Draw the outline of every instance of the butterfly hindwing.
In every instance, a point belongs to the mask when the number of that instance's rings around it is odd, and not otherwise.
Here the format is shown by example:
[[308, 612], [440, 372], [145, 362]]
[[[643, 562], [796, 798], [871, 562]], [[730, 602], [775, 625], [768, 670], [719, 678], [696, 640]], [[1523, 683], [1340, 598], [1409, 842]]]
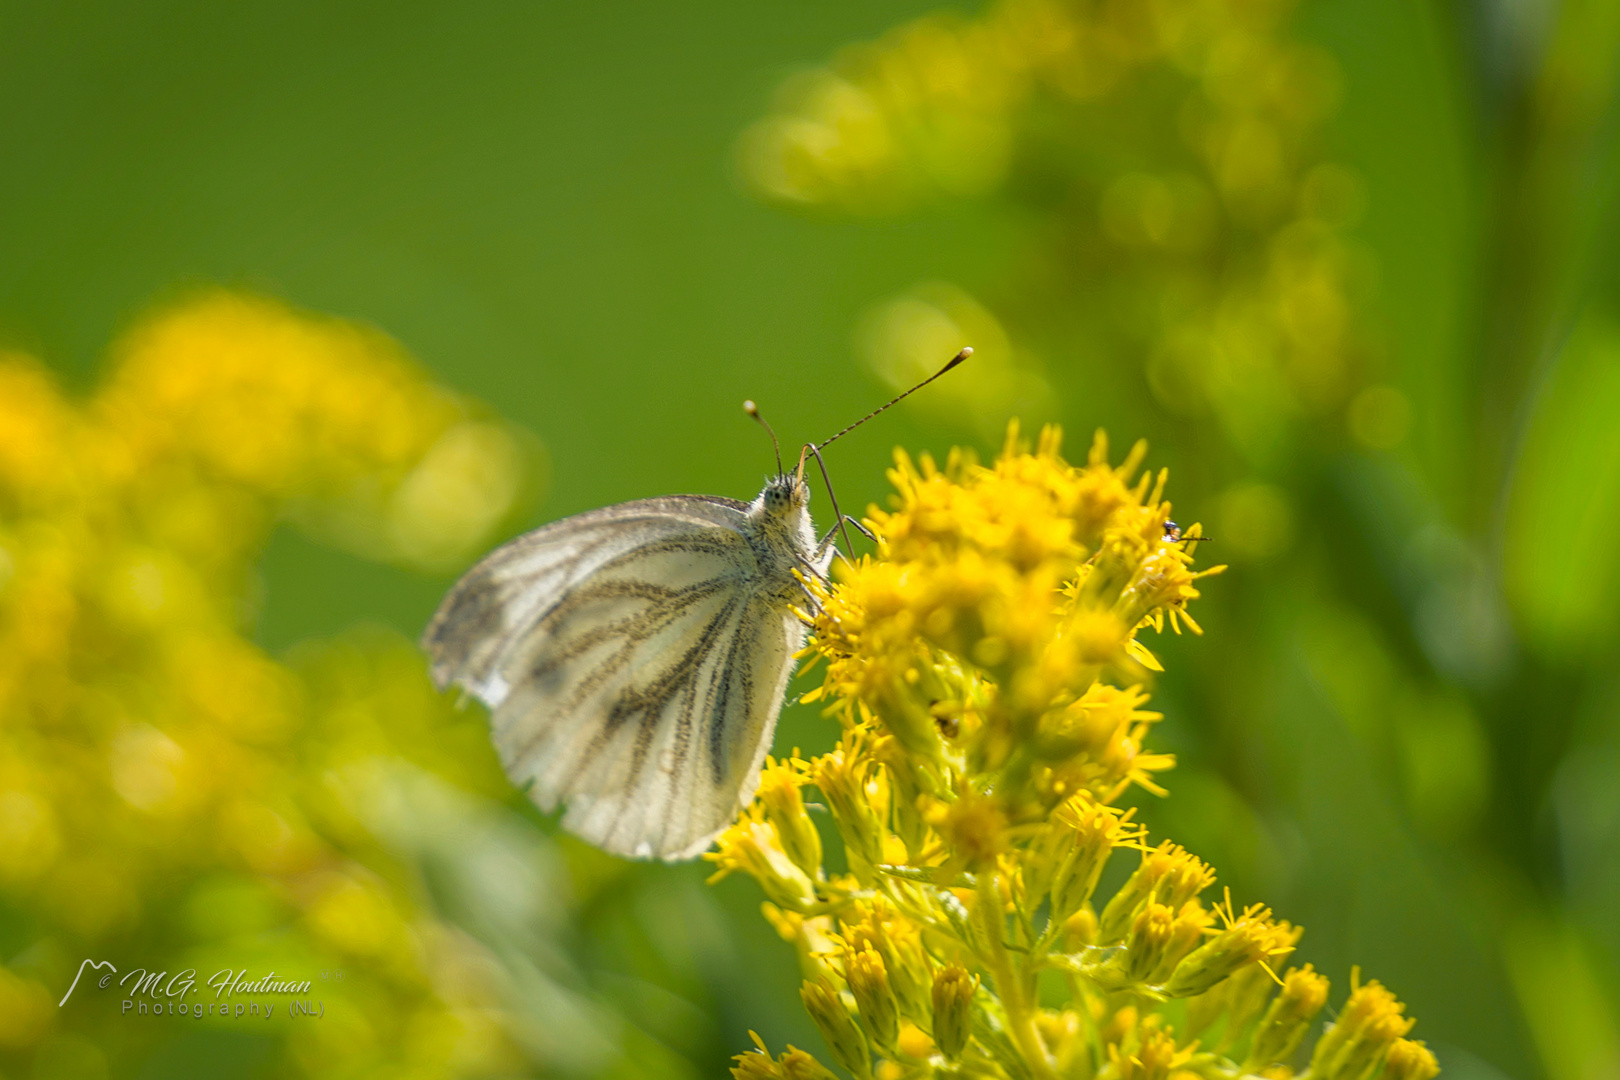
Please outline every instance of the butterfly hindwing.
[[[669, 600], [615, 605], [619, 633], [608, 636], [580, 633], [590, 646], [576, 651], [570, 624], [537, 634], [536, 652], [558, 680], [514, 682], [513, 696], [495, 712], [495, 740], [509, 773], [517, 783], [532, 782], [531, 792], [542, 806], [566, 803], [565, 828], [609, 851], [638, 856], [691, 857], [736, 816], [740, 803], [750, 797], [786, 681], [792, 649], [803, 631], [762, 603], [732, 589], [707, 597], [673, 618]], [[553, 724], [535, 724], [530, 718], [555, 709]], [[549, 653], [551, 645], [563, 645], [564, 661]], [[661, 627], [650, 640], [639, 635], [654, 626]], [[581, 611], [594, 621], [602, 610]]]

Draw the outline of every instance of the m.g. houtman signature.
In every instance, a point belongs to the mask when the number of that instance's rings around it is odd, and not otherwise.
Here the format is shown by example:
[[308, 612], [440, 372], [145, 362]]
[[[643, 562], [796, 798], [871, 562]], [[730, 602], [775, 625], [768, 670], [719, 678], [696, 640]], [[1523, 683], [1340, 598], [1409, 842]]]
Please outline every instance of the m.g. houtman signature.
[[[231, 1016], [249, 1015], [271, 1017], [277, 1003], [230, 999], [269, 995], [302, 995], [310, 993], [310, 980], [279, 976], [273, 970], [250, 980], [247, 969], [222, 969], [206, 980], [206, 986], [214, 990], [214, 1001], [188, 1000], [188, 995], [203, 995], [196, 983], [196, 968], [190, 968], [174, 973], [135, 967], [118, 979], [119, 986], [128, 988], [120, 1013], [159, 1014], [201, 1017], [205, 1015]], [[74, 992], [87, 967], [93, 972], [107, 970], [96, 979], [98, 988], [106, 989], [118, 973], [111, 961], [98, 961], [86, 958], [58, 1006], [63, 1007]], [[286, 1003], [286, 1015], [324, 1016], [324, 1003], [294, 1000]]]

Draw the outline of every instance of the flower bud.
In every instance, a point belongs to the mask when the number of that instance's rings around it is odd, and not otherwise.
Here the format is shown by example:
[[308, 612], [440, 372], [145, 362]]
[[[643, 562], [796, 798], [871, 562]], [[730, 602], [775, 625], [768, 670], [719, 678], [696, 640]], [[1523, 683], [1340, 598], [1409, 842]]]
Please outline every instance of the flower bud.
[[815, 888], [811, 881], [783, 850], [775, 825], [745, 815], [716, 839], [717, 850], [707, 854], [706, 858], [719, 864], [720, 869], [709, 879], [711, 883], [736, 870], [741, 870], [756, 879], [771, 902], [788, 911], [802, 912], [816, 902]]
[[809, 1054], [790, 1045], [779, 1062], [781, 1076], [786, 1080], [838, 1080], [837, 1075]]
[[733, 1056], [736, 1063], [730, 1070], [733, 1080], [783, 1080], [783, 1073], [777, 1062], [762, 1050], [755, 1050]]
[[1311, 1074], [1324, 1080], [1359, 1080], [1376, 1065], [1390, 1047], [1410, 1030], [1413, 1021], [1403, 1016], [1404, 1007], [1387, 988], [1374, 981], [1362, 986], [1355, 987], [1336, 1021], [1322, 1035], [1312, 1053]]
[[865, 1038], [835, 989], [827, 983], [805, 981], [801, 988], [801, 998], [807, 1011], [823, 1037], [835, 1061], [861, 1080], [869, 1080], [871, 1073], [870, 1056]]
[[845, 955], [845, 976], [867, 1031], [879, 1046], [892, 1049], [898, 1034], [898, 1005], [889, 982], [887, 970], [880, 954], [870, 944], [862, 948], [849, 950]]
[[1162, 947], [1158, 961], [1145, 980], [1151, 985], [1161, 985], [1169, 979], [1181, 960], [1203, 942], [1205, 929], [1211, 922], [1210, 916], [1198, 902], [1192, 901], [1182, 906], [1175, 919], [1168, 939]]
[[1053, 812], [1052, 828], [1066, 830], [1073, 839], [1053, 872], [1050, 889], [1053, 916], [1063, 920], [1088, 901], [1095, 890], [1098, 879], [1115, 846], [1136, 836], [1139, 829], [1129, 822], [1129, 814], [1098, 803], [1088, 795], [1076, 795]]
[[1433, 1080], [1440, 1070], [1437, 1060], [1421, 1041], [1415, 1041], [1402, 1038], [1396, 1041], [1389, 1050], [1384, 1065], [1383, 1080]]
[[812, 881], [819, 877], [822, 861], [822, 847], [819, 833], [806, 812], [800, 791], [803, 778], [785, 763], [779, 764], [768, 758], [757, 794], [765, 809], [767, 819], [775, 826], [785, 854]]
[[1409, 1031], [1413, 1023], [1411, 1019], [1395, 1014], [1377, 1019], [1365, 1026], [1356, 1038], [1352, 1039], [1344, 1051], [1334, 1059], [1326, 1075], [1333, 1080], [1363, 1080], [1378, 1068], [1385, 1055], [1399, 1039]]
[[771, 1057], [762, 1040], [756, 1032], [750, 1031], [749, 1035], [755, 1044], [756, 1049], [734, 1056], [736, 1064], [730, 1071], [735, 1080], [783, 1080], [783, 1074], [777, 1062]]
[[1206, 992], [1223, 980], [1249, 965], [1291, 952], [1299, 933], [1287, 923], [1271, 923], [1269, 909], [1257, 906], [1246, 911], [1223, 930], [1180, 962], [1164, 987], [1166, 993], [1173, 997], [1189, 997]]
[[1153, 899], [1176, 910], [1214, 881], [1214, 874], [1207, 865], [1178, 846], [1167, 841], [1150, 851], [1146, 851], [1138, 868], [1105, 907], [1100, 919], [1098, 942], [1109, 944], [1124, 939], [1142, 905]]
[[1325, 1004], [1329, 987], [1328, 980], [1307, 965], [1302, 969], [1290, 970], [1284, 978], [1282, 987], [1267, 1009], [1255, 1034], [1251, 1051], [1243, 1069], [1244, 1073], [1257, 1073], [1270, 1065], [1287, 1062], [1299, 1045], [1312, 1022]]
[[1147, 983], [1153, 971], [1158, 967], [1173, 936], [1175, 921], [1174, 913], [1165, 905], [1150, 902], [1137, 917], [1128, 939], [1124, 967], [1125, 982], [1136, 984]]
[[967, 1045], [971, 1026], [971, 1006], [979, 982], [960, 966], [952, 965], [936, 971], [932, 990], [934, 1043], [947, 1058], [955, 1060]]
[[884, 828], [869, 788], [869, 767], [862, 758], [859, 747], [840, 748], [816, 759], [814, 781], [826, 798], [850, 860], [852, 873], [870, 883], [870, 867], [884, 862], [883, 846]]

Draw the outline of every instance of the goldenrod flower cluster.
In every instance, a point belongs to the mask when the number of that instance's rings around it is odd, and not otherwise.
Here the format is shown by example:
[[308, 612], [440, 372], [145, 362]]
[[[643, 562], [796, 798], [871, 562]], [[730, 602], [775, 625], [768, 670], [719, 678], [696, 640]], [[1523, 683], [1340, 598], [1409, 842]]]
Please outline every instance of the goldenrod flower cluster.
[[[1367, 342], [1357, 337], [1351, 315], [1365, 276], [1344, 234], [1363, 201], [1356, 177], [1324, 157], [1321, 128], [1337, 104], [1339, 75], [1330, 56], [1287, 35], [1288, 4], [1219, 0], [1107, 3], [1096, 0], [996, 0], [979, 17], [932, 16], [906, 24], [784, 84], [776, 110], [747, 131], [740, 145], [743, 173], [762, 196], [790, 208], [845, 214], [887, 213], [942, 199], [998, 195], [1032, 214], [1015, 311], [1059, 307], [1065, 348], [1145, 365], [1150, 385], [1165, 405], [1189, 415], [1216, 414], [1241, 449], [1260, 454], [1290, 419], [1344, 408], [1365, 377]], [[933, 357], [1003, 334], [991, 315], [945, 286], [932, 282], [896, 300], [873, 318], [869, 360], [882, 376], [907, 386]], [[970, 376], [985, 408], [1006, 409], [1034, 379], [1030, 358], [990, 348]], [[1394, 430], [1383, 397], [1347, 414], [1379, 439]], [[1049, 342], [1052, 332], [1016, 336]]]
[[463, 557], [512, 511], [530, 468], [522, 442], [473, 404], [442, 389], [380, 333], [250, 296], [210, 291], [140, 322], [115, 348], [104, 384], [84, 403], [65, 397], [41, 365], [22, 355], [0, 355], [0, 892], [15, 936], [0, 975], [0, 1059], [23, 1074], [35, 1052], [91, 1076], [174, 1030], [118, 1020], [118, 990], [95, 990], [86, 978], [63, 1008], [56, 1005], [84, 957], [172, 972], [197, 967], [199, 983], [224, 966], [315, 980], [317, 971], [347, 968], [350, 978], [318, 985], [328, 1011], [321, 1024], [279, 1025], [292, 1062], [320, 1075], [439, 1075], [507, 1069], [522, 1058], [503, 1026], [488, 952], [422, 907], [411, 878], [359, 822], [344, 779], [364, 763], [404, 759], [462, 789], [504, 791], [495, 763], [460, 751], [484, 742], [476, 718], [455, 718], [427, 684], [418, 654], [403, 640], [375, 636], [278, 660], [251, 640], [256, 559], [277, 521], [292, 519], [362, 551], [421, 566]]
[[[1310, 967], [1288, 965], [1302, 931], [1260, 905], [1210, 899], [1214, 869], [1168, 839], [1154, 842], [1119, 802], [1132, 786], [1152, 791], [1172, 760], [1145, 747], [1153, 721], [1142, 685], [1159, 662], [1136, 636], [1145, 627], [1197, 628], [1185, 608], [1198, 594], [1192, 551], [1201, 532], [1172, 525], [1160, 475], [1136, 477], [1145, 451], [1140, 444], [1116, 467], [1100, 434], [1081, 468], [1063, 461], [1056, 430], [1044, 430], [1033, 453], [1019, 444], [1015, 426], [1000, 457], [986, 468], [958, 451], [943, 468], [899, 457], [893, 511], [871, 513], [878, 553], [846, 566], [837, 585], [808, 581], [817, 599], [808, 654], [826, 664], [818, 699], [843, 727], [837, 748], [819, 757], [768, 762], [756, 800], [710, 855], [722, 874], [741, 870], [763, 886], [766, 916], [796, 948], [804, 970], [803, 1001], [836, 1064], [857, 1077], [1068, 1077], [1125, 1080], [1288, 1075], [1306, 1060], [1312, 1080], [1430, 1080], [1439, 1070], [1392, 994], [1377, 983], [1358, 985], [1304, 1060], [1299, 1051], [1329, 1001], [1329, 981]], [[762, 1047], [738, 1057], [737, 1078], [828, 1077], [829, 1069], [798, 1048], [774, 1059]], [[1098, 887], [1116, 857], [1136, 864], [1110, 895]], [[829, 859], [812, 808], [829, 817], [843, 851]]]

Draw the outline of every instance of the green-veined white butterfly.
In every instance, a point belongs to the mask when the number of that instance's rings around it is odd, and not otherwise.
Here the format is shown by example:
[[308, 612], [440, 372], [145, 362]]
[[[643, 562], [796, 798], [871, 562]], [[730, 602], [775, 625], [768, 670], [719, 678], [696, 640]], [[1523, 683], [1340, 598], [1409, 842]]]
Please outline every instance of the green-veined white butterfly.
[[483, 558], [447, 594], [421, 639], [437, 687], [458, 684], [492, 710], [492, 736], [506, 772], [545, 811], [564, 804], [563, 827], [609, 852], [640, 858], [686, 859], [700, 854], [752, 798], [805, 627], [795, 608], [808, 605], [799, 573], [825, 576], [833, 555], [832, 530], [818, 543], [812, 527], [803, 475], [805, 458], [952, 368], [972, 353], [965, 348], [939, 372], [818, 445], [806, 444], [794, 473], [779, 470], [751, 504], [714, 496], [680, 495], [634, 501], [570, 517], [518, 537]]

